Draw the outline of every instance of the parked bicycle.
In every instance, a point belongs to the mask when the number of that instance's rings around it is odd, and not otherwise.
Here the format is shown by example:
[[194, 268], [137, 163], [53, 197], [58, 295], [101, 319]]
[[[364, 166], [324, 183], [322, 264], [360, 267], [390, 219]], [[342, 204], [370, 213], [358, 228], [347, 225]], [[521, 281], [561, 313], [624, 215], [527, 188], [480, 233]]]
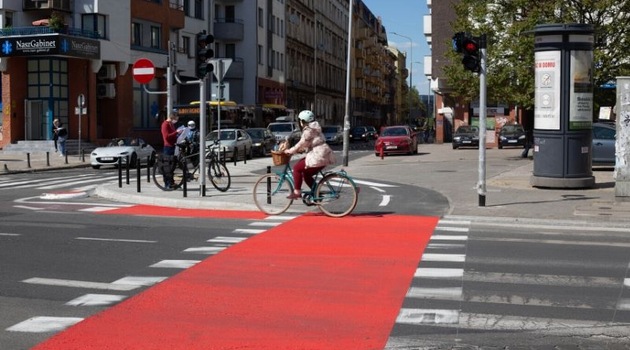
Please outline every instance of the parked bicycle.
[[[302, 191], [302, 202], [308, 206], [316, 206], [326, 215], [332, 217], [342, 217], [352, 213], [358, 201], [359, 188], [345, 170], [327, 171], [322, 170], [315, 178], [312, 189], [308, 191]], [[293, 174], [290, 164], [290, 156], [272, 152], [273, 158], [284, 158], [279, 161], [274, 161], [275, 166], [284, 164], [283, 171], [269, 173], [260, 177], [254, 185], [253, 194], [255, 205], [263, 212], [270, 215], [279, 215], [288, 210], [294, 200], [286, 198], [289, 194], [293, 193], [294, 185]]]
[[[154, 164], [153, 171], [153, 180], [157, 187], [166, 191], [175, 190], [183, 186], [185, 180], [189, 182], [199, 180], [199, 153], [192, 153], [192, 144], [188, 141], [178, 144], [180, 156], [176, 160], [174, 164], [170, 166], [166, 165], [159, 161]], [[205, 155], [207, 166], [207, 175], [214, 187], [221, 192], [225, 192], [230, 188], [231, 182], [231, 176], [225, 164], [220, 160], [218, 151], [213, 148], [216, 142], [212, 142], [207, 147]], [[172, 171], [173, 184], [167, 188], [165, 181], [164, 172]]]

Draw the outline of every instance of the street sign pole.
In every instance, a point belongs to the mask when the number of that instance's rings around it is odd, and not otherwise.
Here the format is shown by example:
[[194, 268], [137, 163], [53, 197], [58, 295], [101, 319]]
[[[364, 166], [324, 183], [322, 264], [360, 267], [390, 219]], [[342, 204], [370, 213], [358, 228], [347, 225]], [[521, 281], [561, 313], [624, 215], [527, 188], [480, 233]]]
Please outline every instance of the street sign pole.
[[82, 154], [81, 144], [82, 132], [82, 115], [83, 109], [85, 105], [85, 98], [84, 94], [79, 94], [77, 101], [79, 113], [78, 114], [79, 118], [78, 127], [78, 144], [79, 156], [83, 155]]
[[480, 76], [479, 119], [479, 180], [477, 188], [478, 196], [478, 205], [482, 207], [486, 205], [486, 125], [487, 106], [486, 85], [486, 49], [487, 45], [486, 34], [482, 34], [480, 38]]

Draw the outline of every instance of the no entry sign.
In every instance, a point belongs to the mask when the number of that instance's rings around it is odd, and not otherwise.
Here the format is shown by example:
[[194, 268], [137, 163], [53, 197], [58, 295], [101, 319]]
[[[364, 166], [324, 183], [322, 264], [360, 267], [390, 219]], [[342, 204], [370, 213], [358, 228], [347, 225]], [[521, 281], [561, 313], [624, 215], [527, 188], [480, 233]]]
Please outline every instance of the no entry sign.
[[147, 84], [154, 78], [155, 74], [155, 68], [153, 63], [148, 59], [144, 58], [140, 58], [134, 63], [133, 68], [133, 76], [136, 81], [141, 84]]

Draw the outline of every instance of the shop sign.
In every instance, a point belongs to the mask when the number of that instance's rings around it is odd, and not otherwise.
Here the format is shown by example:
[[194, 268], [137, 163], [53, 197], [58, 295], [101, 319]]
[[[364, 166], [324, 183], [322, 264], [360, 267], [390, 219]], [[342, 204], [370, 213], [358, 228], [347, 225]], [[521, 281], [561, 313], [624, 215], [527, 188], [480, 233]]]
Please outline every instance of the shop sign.
[[77, 37], [58, 34], [52, 35], [22, 36], [6, 37], [0, 40], [0, 57], [25, 57], [51, 55], [59, 55], [95, 59], [100, 59], [100, 41]]

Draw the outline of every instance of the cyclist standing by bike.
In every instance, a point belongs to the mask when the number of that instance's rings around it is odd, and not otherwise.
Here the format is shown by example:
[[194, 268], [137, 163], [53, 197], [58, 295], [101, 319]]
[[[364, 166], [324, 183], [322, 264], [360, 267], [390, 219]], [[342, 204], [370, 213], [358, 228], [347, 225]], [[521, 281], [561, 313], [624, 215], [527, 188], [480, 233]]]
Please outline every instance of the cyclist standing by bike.
[[294, 192], [287, 197], [289, 199], [301, 199], [301, 187], [303, 180], [311, 188], [313, 184], [315, 175], [326, 166], [336, 162], [332, 149], [326, 143], [325, 138], [320, 125], [315, 119], [314, 113], [309, 110], [305, 110], [299, 113], [298, 117], [302, 133], [301, 137], [298, 143], [292, 147], [284, 151], [285, 154], [292, 155], [297, 153], [307, 151], [306, 156], [295, 163], [293, 167], [293, 175], [295, 187]]
[[184, 129], [176, 129], [175, 125], [178, 121], [179, 117], [176, 111], [172, 111], [161, 125], [161, 132], [164, 144], [163, 146], [162, 163], [164, 168], [162, 170], [164, 178], [165, 187], [170, 188], [173, 184], [173, 169], [176, 163], [174, 157], [176, 144], [178, 136]]

